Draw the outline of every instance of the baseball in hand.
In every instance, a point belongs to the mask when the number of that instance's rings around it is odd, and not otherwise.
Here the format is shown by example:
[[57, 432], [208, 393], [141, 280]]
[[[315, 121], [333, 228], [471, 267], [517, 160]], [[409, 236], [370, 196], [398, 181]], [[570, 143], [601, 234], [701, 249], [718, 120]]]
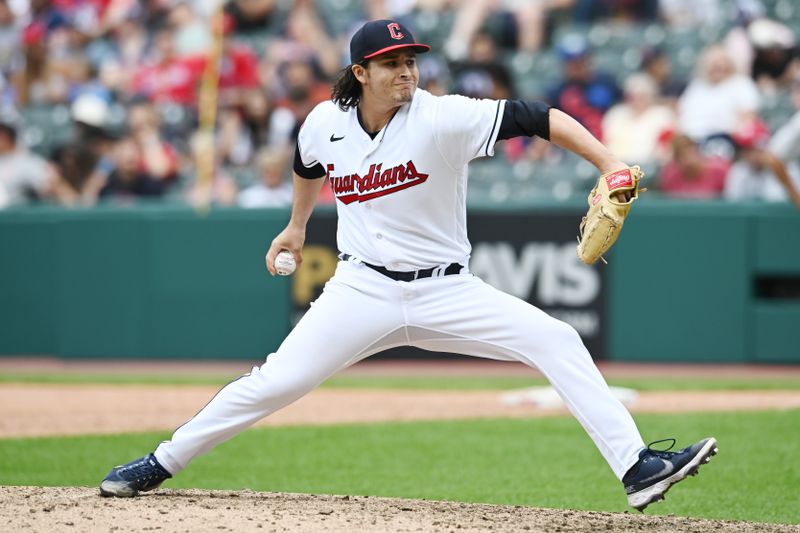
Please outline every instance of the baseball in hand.
[[283, 250], [276, 256], [274, 265], [277, 273], [282, 276], [287, 276], [292, 274], [296, 268], [296, 262], [292, 253], [287, 250]]

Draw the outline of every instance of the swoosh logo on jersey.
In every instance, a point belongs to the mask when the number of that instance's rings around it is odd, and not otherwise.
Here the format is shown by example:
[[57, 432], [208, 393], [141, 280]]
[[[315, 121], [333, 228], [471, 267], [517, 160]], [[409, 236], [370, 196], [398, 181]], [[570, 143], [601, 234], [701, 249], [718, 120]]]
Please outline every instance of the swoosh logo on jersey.
[[345, 136], [337, 137], [334, 135], [336, 134], [332, 134], [330, 138], [330, 142], [335, 142], [343, 139], [344, 137]]
[[356, 174], [341, 176], [333, 176], [334, 164], [327, 164], [327, 175], [331, 187], [337, 199], [346, 205], [355, 202], [363, 202], [394, 193], [423, 183], [428, 179], [429, 175], [418, 171], [413, 162], [409, 160], [406, 164], [401, 164], [382, 171], [382, 163], [370, 165], [368, 173], [363, 177]]
[[653, 475], [645, 479], [637, 481], [640, 483], [646, 483], [646, 482], [666, 477], [673, 472], [675, 467], [671, 462], [667, 461], [663, 461], [664, 467], [660, 471]]

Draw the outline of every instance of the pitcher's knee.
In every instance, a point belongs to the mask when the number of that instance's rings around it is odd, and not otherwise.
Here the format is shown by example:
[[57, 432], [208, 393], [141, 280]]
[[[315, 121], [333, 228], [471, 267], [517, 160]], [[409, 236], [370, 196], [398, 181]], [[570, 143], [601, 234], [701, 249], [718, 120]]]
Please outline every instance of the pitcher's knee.
[[266, 401], [289, 398], [294, 399], [301, 397], [317, 386], [319, 382], [311, 372], [295, 369], [265, 368], [255, 369], [251, 374], [259, 392], [260, 401]]
[[568, 323], [550, 316], [551, 319], [548, 325], [550, 329], [549, 333], [551, 338], [560, 340], [567, 343], [578, 343], [583, 344], [580, 335], [574, 327]]

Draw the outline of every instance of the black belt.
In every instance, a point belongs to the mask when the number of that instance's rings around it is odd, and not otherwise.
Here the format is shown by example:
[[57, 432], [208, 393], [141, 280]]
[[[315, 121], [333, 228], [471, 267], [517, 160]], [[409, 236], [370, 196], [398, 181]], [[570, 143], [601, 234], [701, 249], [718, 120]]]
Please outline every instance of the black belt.
[[[409, 282], [418, 279], [433, 277], [434, 272], [441, 269], [441, 267], [436, 267], [415, 271], [395, 271], [389, 270], [382, 266], [374, 265], [361, 261], [362, 264], [394, 280]], [[445, 267], [441, 275], [450, 275], [459, 274], [463, 268], [463, 265], [456, 263], [452, 263]], [[342, 254], [341, 258], [345, 261], [349, 260], [352, 256], [348, 254]]]

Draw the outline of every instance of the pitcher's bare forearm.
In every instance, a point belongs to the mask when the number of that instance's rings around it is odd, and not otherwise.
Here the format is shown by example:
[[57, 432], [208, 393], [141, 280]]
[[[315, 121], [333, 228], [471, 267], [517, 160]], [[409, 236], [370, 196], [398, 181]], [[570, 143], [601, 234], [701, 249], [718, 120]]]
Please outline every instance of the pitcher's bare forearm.
[[626, 164], [622, 162], [604, 145], [576, 120], [558, 109], [551, 108], [549, 112], [550, 141], [582, 157], [594, 165], [602, 174], [626, 168]]
[[289, 226], [304, 229], [309, 219], [325, 181], [324, 177], [316, 179], [306, 179], [294, 174], [293, 177], [293, 198], [292, 211]]
[[298, 266], [303, 262], [302, 249], [305, 240], [306, 226], [325, 181], [324, 177], [316, 179], [306, 179], [294, 174], [293, 181], [293, 201], [291, 218], [285, 229], [274, 238], [265, 258], [267, 269], [272, 275], [276, 274], [274, 264], [276, 256], [280, 251], [285, 250], [291, 251]]
[[[558, 109], [551, 108], [549, 112], [550, 141], [582, 157], [593, 165], [603, 174], [627, 168], [627, 164], [618, 159], [607, 147], [596, 138], [582, 125], [573, 118]], [[625, 202], [630, 201], [630, 192], [626, 191], [612, 194], [618, 201]]]

